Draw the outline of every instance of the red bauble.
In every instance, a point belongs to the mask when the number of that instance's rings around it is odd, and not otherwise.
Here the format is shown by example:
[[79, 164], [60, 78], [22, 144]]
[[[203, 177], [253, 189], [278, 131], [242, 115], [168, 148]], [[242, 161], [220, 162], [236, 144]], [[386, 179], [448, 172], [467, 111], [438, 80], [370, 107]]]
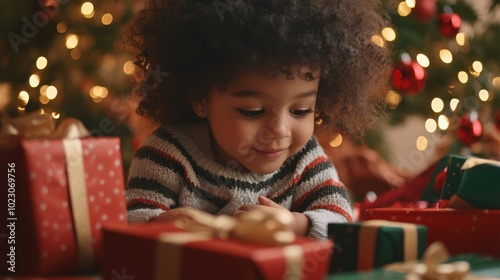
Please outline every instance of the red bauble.
[[399, 90], [408, 95], [412, 95], [417, 94], [422, 91], [425, 87], [426, 72], [424, 68], [416, 62], [412, 61], [407, 62], [398, 62], [393, 70], [392, 75], [392, 84], [395, 89]]
[[418, 21], [423, 22], [428, 22], [435, 18], [437, 11], [437, 0], [417, 0], [415, 3], [415, 7], [412, 9], [411, 13]]
[[476, 118], [472, 118], [468, 115], [464, 115], [460, 120], [460, 124], [457, 133], [457, 138], [462, 144], [466, 146], [470, 146], [480, 140], [482, 136], [483, 132], [483, 128], [481, 122]]
[[458, 33], [461, 26], [462, 21], [459, 15], [455, 13], [440, 13], [438, 16], [438, 25], [439, 31], [443, 36], [448, 37], [454, 37]]

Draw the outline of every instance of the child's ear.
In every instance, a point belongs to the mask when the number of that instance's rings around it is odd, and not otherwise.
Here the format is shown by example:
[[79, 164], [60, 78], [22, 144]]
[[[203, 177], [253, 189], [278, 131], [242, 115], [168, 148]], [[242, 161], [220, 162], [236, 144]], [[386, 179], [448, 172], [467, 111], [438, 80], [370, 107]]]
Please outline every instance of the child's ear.
[[195, 114], [201, 118], [205, 118], [207, 116], [207, 112], [206, 107], [207, 109], [206, 103], [206, 99], [205, 97], [200, 100], [201, 99], [197, 99], [191, 98], [190, 101], [191, 106]]

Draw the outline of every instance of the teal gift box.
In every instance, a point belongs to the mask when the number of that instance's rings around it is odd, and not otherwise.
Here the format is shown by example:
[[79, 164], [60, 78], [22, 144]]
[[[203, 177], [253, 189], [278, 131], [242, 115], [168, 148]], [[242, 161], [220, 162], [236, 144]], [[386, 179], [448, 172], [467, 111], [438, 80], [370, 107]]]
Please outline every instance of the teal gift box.
[[[462, 165], [463, 174], [456, 193], [459, 198], [472, 206], [472, 207], [480, 209], [500, 209], [500, 162], [476, 158], [470, 158]], [[450, 204], [454, 202], [452, 198]]]
[[328, 233], [329, 237], [334, 243], [334, 249], [329, 268], [329, 273], [340, 273], [350, 271], [365, 271], [388, 264], [395, 262], [415, 260], [420, 259], [427, 245], [427, 230], [425, 226], [418, 225], [407, 223], [403, 223], [379, 220], [372, 220], [359, 223], [333, 223], [328, 225]]
[[456, 155], [449, 155], [448, 158], [446, 168], [446, 176], [442, 187], [441, 194], [440, 198], [444, 200], [449, 200], [453, 195], [457, 193], [464, 172], [461, 168], [464, 163], [468, 158]]

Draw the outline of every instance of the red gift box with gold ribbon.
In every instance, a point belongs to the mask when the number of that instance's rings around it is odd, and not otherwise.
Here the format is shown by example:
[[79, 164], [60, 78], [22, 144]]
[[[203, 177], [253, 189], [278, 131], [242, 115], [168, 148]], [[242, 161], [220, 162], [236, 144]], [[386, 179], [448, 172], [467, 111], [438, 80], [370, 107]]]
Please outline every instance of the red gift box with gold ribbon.
[[77, 272], [96, 271], [99, 262], [102, 243], [101, 226], [107, 223], [126, 224], [126, 214], [124, 194], [124, 182], [119, 139], [114, 137], [65, 139], [42, 138], [29, 139], [11, 135], [0, 137], [0, 164], [8, 174], [7, 186], [1, 188], [2, 196], [7, 203], [0, 212], [0, 220], [7, 222], [7, 242], [1, 242], [0, 271], [10, 276], [23, 275], [38, 275], [71, 274]]
[[103, 279], [110, 279], [118, 277], [129, 279], [145, 279], [149, 280], [160, 279], [259, 279], [322, 279], [326, 276], [330, 259], [333, 243], [329, 241], [319, 241], [297, 236], [294, 242], [287, 245], [276, 246], [245, 242], [232, 239], [221, 239], [194, 232], [187, 232], [178, 228], [172, 223], [151, 223], [116, 227], [105, 227], [103, 231], [104, 239], [104, 256]]
[[366, 215], [366, 220], [379, 219], [401, 222], [420, 224], [426, 226], [428, 231], [427, 242], [430, 244], [437, 241], [442, 241], [446, 246], [452, 255], [472, 253], [500, 258], [500, 210], [468, 210], [446, 209], [419, 209], [403, 208], [399, 209], [389, 208], [376, 208], [367, 210]]

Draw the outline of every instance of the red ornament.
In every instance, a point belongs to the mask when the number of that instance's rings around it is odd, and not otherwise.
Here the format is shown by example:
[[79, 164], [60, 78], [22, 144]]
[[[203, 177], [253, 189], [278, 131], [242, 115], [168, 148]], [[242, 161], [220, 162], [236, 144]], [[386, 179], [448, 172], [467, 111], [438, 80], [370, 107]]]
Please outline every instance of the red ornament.
[[460, 123], [457, 132], [457, 137], [460, 142], [464, 145], [469, 146], [477, 142], [481, 139], [483, 132], [483, 128], [481, 123], [477, 117], [477, 113], [472, 113], [474, 114], [464, 116], [460, 119]]
[[458, 33], [461, 26], [462, 21], [459, 15], [455, 13], [440, 13], [438, 16], [438, 25], [439, 31], [443, 36], [448, 37], [454, 37]]
[[416, 62], [412, 61], [405, 62], [401, 61], [396, 64], [393, 70], [392, 75], [392, 84], [394, 88], [403, 92], [408, 95], [414, 95], [419, 93], [425, 88], [425, 84], [426, 74], [425, 69], [421, 65]]
[[414, 17], [420, 22], [428, 22], [435, 18], [435, 17], [437, 13], [437, 0], [417, 0], [415, 3], [415, 7], [412, 9], [411, 14]]

